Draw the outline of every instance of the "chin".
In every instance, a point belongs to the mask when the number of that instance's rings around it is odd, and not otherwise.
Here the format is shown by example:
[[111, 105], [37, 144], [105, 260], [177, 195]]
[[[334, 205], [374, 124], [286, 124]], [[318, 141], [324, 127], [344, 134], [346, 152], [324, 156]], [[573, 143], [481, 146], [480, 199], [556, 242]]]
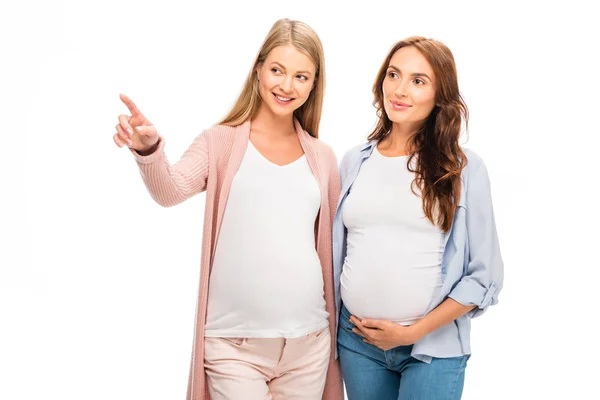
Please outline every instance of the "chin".
[[272, 114], [277, 115], [275, 116], [285, 117], [292, 114], [296, 110], [291, 108], [287, 109], [283, 109], [276, 107], [269, 107], [270, 110]]
[[406, 118], [408, 117], [403, 115], [397, 115], [400, 113], [393, 111], [390, 113], [386, 113], [389, 120], [395, 123], [404, 123], [409, 122], [412, 120], [410, 118]]
[[278, 116], [283, 116], [281, 117], [287, 116], [294, 113], [293, 112], [299, 107], [295, 107], [295, 105], [290, 105], [286, 107], [283, 107], [278, 104], [273, 104], [269, 102], [267, 105], [271, 113]]

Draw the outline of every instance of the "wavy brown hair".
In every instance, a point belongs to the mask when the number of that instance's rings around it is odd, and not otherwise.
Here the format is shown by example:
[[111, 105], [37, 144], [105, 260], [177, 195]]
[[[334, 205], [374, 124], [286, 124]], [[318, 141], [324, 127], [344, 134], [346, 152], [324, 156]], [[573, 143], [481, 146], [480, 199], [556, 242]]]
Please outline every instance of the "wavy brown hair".
[[467, 160], [458, 142], [461, 132], [461, 124], [463, 120], [468, 128], [468, 109], [459, 91], [456, 67], [453, 55], [447, 46], [438, 41], [418, 36], [413, 36], [396, 43], [389, 52], [379, 71], [373, 87], [374, 100], [373, 104], [376, 108], [379, 119], [373, 131], [369, 136], [369, 140], [381, 140], [390, 134], [393, 122], [388, 118], [384, 108], [383, 82], [392, 57], [401, 48], [412, 45], [425, 57], [433, 69], [436, 81], [436, 105], [421, 127], [408, 141], [408, 148], [410, 152], [407, 163], [409, 170], [415, 173], [412, 190], [416, 195], [415, 186], [420, 190], [424, 214], [433, 224], [439, 226], [445, 233], [450, 229], [460, 197], [461, 187], [461, 172], [466, 165]]
[[309, 57], [316, 67], [316, 73], [314, 86], [306, 102], [300, 107], [294, 111], [294, 116], [305, 130], [312, 136], [318, 138], [325, 87], [325, 73], [324, 54], [322, 44], [316, 32], [304, 22], [287, 19], [279, 19], [272, 27], [264, 41], [248, 74], [240, 95], [229, 112], [219, 124], [231, 126], [239, 126], [256, 115], [261, 104], [261, 99], [259, 93], [256, 68], [264, 62], [270, 52], [276, 47], [290, 44]]

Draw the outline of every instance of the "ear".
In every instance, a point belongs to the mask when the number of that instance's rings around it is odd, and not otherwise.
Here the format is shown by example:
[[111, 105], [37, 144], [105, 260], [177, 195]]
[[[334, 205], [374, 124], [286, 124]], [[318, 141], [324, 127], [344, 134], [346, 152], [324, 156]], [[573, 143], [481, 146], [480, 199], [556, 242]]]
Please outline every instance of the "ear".
[[257, 77], [257, 80], [260, 80], [260, 74], [263, 64], [264, 63], [257, 63], [257, 64], [254, 69]]

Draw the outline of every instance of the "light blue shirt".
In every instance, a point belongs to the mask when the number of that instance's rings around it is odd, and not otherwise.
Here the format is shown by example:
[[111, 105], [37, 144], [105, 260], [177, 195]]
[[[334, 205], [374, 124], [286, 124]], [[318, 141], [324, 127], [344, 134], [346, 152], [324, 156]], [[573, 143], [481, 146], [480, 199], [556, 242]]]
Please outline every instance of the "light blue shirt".
[[[489, 306], [497, 303], [503, 280], [503, 263], [500, 252], [493, 211], [488, 173], [482, 159], [470, 150], [463, 149], [468, 162], [461, 175], [461, 190], [459, 202], [451, 228], [444, 236], [445, 245], [441, 263], [442, 287], [438, 297], [433, 299], [425, 314], [428, 313], [449, 297], [466, 306], [477, 306], [475, 309], [429, 334], [414, 344], [411, 355], [419, 360], [429, 363], [432, 357], [440, 358], [461, 356], [471, 353], [470, 344], [470, 328], [471, 318], [479, 316], [485, 312]], [[342, 221], [342, 215], [344, 203], [360, 170], [362, 163], [370, 157], [377, 142], [371, 141], [355, 147], [345, 154], [340, 165], [342, 188], [333, 227], [333, 258], [336, 313], [336, 330], [341, 306], [340, 279], [346, 255], [347, 230]]]

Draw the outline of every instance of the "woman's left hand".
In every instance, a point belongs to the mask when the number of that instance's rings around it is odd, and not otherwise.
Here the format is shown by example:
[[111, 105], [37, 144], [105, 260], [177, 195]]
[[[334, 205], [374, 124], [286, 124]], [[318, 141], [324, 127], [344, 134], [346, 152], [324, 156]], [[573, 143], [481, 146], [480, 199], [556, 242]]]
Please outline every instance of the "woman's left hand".
[[421, 337], [418, 331], [412, 326], [403, 326], [397, 323], [385, 320], [369, 319], [366, 318], [361, 320], [354, 316], [351, 316], [350, 321], [356, 326], [351, 331], [364, 338], [363, 341], [386, 351], [399, 346], [411, 345], [417, 342]]

